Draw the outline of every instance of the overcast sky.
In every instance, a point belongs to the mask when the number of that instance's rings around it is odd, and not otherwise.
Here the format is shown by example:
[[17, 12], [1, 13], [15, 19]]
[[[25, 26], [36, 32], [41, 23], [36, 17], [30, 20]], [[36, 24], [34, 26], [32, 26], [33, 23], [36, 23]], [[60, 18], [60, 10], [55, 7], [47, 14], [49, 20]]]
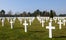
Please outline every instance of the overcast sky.
[[47, 11], [51, 10], [51, 9], [56, 11], [57, 13], [58, 14], [63, 13], [61, 14], [66, 13], [66, 0], [0, 0], [0, 10], [4, 9], [7, 13], [10, 9], [11, 10], [14, 12], [21, 12], [25, 11], [30, 12], [28, 11], [32, 12], [37, 9], [41, 10], [41, 11], [45, 10], [49, 10]]

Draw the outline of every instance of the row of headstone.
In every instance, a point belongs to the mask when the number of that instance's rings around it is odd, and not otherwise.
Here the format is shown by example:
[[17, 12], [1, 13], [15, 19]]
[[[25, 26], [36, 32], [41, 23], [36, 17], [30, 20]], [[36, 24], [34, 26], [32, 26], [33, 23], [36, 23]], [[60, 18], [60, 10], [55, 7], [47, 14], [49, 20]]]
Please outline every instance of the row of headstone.
[[[52, 38], [52, 29], [55, 29], [55, 27], [53, 27], [51, 22], [49, 22], [49, 26], [46, 26], [46, 29], [49, 29], [49, 38]], [[27, 28], [28, 22], [27, 24], [26, 19], [23, 24], [25, 27], [25, 32], [27, 32]]]
[[44, 23], [41, 21], [43, 21], [47, 22], [45, 20], [47, 19], [48, 22], [49, 19], [51, 23], [54, 19], [55, 22], [56, 24], [58, 20], [59, 23], [60, 19], [62, 21], [64, 26], [65, 26], [65, 21], [66, 23], [65, 16], [64, 18], [62, 17], [63, 18], [58, 17], [54, 17], [53, 20], [51, 17], [50, 20], [47, 16], [46, 18], [44, 17], [45, 18], [41, 17], [37, 17], [37, 18], [40, 23]]
[[[46, 29], [49, 29], [49, 38], [52, 38], [52, 29], [56, 29], [54, 28], [56, 27], [52, 26], [52, 21], [50, 21], [49, 24], [49, 26], [46, 26]], [[25, 27], [25, 32], [27, 32], [27, 26], [28, 24], [25, 19], [25, 22], [23, 24]], [[61, 20], [58, 22], [60, 25], [59, 24], [60, 27], [59, 28], [61, 29]]]
[[[61, 29], [61, 27], [62, 23], [65, 27], [66, 20], [64, 19], [63, 21], [59, 20], [57, 24], [59, 24], [59, 29]], [[10, 20], [10, 24], [15, 23], [16, 17], [13, 18], [13, 17], [10, 18], [9, 16], [7, 19], [9, 23]], [[45, 19], [46, 18], [42, 19], [44, 18], [37, 18], [40, 22], [42, 25], [42, 27], [44, 27]], [[31, 24], [35, 18], [35, 17], [31, 18], [27, 18], [29, 19], [29, 23], [31, 26]], [[2, 26], [4, 26], [4, 24], [5, 18], [0, 18], [2, 22]], [[18, 19], [22, 25], [22, 18], [21, 17], [19, 18]], [[51, 24], [53, 20], [51, 18], [50, 20]], [[53, 18], [56, 19], [57, 19], [58, 18]], [[25, 18], [25, 20], [26, 20], [26, 19]], [[57, 21], [58, 20], [56, 20], [56, 21]]]
[[[52, 38], [52, 29], [55, 29], [54, 25], [53, 27], [52, 24], [53, 19], [54, 20], [56, 24], [57, 22], [59, 25], [59, 29], [61, 29], [63, 27], [61, 26], [63, 23], [64, 27], [66, 22], [65, 18], [60, 18], [54, 17], [56, 18], [51, 19], [53, 18], [50, 18], [49, 26], [46, 26], [46, 29], [49, 29], [49, 38]], [[39, 23], [44, 23], [43, 19], [42, 21], [43, 17], [41, 20], [41, 17], [37, 17], [37, 19], [41, 22]], [[43, 25], [45, 24], [41, 24]], [[44, 19], [45, 19], [45, 18], [44, 17]], [[47, 18], [47, 20], [48, 20], [48, 19]], [[58, 22], [57, 21], [58, 19]], [[61, 20], [62, 20], [62, 21], [61, 22]]]
[[[59, 24], [59, 29], [61, 29], [62, 28], [62, 24], [65, 25], [66, 21], [65, 18], [63, 18], [61, 19], [61, 18], [56, 18], [56, 17], [52, 19], [52, 18], [49, 19], [49, 18], [46, 17], [46, 18], [43, 18], [43, 17], [37, 17], [38, 21], [42, 24], [42, 27], [44, 27], [44, 23], [49, 20], [50, 22], [49, 22], [49, 26], [46, 26], [46, 29], [49, 29], [49, 38], [52, 38], [52, 29], [55, 29], [55, 27], [54, 26], [52, 26], [52, 21], [54, 20], [56, 24], [56, 23]], [[21, 23], [22, 24], [22, 19], [24, 19], [24, 22], [23, 24], [25, 29], [25, 32], [27, 32], [27, 27], [28, 27], [27, 19], [29, 22], [30, 26], [34, 19], [35, 19], [35, 17], [28, 17], [28, 18], [27, 17], [18, 17], [18, 19]], [[10, 22], [11, 25], [11, 29], [13, 29], [13, 25], [14, 25], [16, 19], [16, 17], [10, 17], [6, 19], [8, 20], [8, 22]], [[5, 18], [3, 17], [3, 18], [0, 18], [2, 22], [2, 26], [4, 26], [4, 21], [5, 21]], [[58, 22], [57, 22], [58, 19]], [[45, 20], [47, 20], [45, 21]], [[25, 19], [24, 18], [25, 18]]]

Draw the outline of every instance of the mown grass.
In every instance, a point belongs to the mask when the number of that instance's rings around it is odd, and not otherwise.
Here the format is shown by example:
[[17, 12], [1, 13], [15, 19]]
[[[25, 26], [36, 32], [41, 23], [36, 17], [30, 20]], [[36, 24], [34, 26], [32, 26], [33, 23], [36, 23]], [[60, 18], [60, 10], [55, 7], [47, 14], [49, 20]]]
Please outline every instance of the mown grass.
[[[48, 26], [49, 19], [47, 22], [46, 21], [43, 28], [40, 23], [36, 18], [32, 23], [32, 25], [28, 25], [28, 32], [26, 34], [24, 31], [24, 26], [21, 24], [20, 23], [18, 19], [17, 19], [14, 24], [14, 28], [12, 29], [10, 28], [10, 24], [6, 19], [5, 24], [4, 28], [3, 26], [2, 28], [1, 21], [0, 19], [0, 40], [62, 40], [66, 40], [66, 24], [64, 27], [62, 24], [62, 29], [60, 30], [58, 26], [58, 24], [53, 21], [53, 24], [51, 25], [55, 26], [55, 29], [53, 31], [52, 29], [53, 33], [53, 38], [51, 39], [48, 37], [48, 33], [49, 33], [48, 29], [46, 29], [46, 26]], [[24, 21], [23, 20], [23, 22], [24, 22]], [[29, 22], [28, 21], [28, 23], [29, 23]]]

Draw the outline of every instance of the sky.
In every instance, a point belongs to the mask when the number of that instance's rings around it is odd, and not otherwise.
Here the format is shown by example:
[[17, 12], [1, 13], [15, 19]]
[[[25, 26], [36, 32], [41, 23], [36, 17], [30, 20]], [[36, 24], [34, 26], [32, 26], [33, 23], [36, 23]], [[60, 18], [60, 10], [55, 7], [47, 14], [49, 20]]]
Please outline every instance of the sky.
[[6, 11], [7, 12], [11, 10], [13, 12], [23, 12], [24, 11], [29, 12], [33, 12], [38, 9], [42, 11], [46, 10], [47, 11], [51, 10], [51, 9], [56, 11], [57, 15], [58, 14], [62, 13], [60, 14], [66, 14], [66, 0], [0, 0], [0, 10], [2, 10], [2, 9]]

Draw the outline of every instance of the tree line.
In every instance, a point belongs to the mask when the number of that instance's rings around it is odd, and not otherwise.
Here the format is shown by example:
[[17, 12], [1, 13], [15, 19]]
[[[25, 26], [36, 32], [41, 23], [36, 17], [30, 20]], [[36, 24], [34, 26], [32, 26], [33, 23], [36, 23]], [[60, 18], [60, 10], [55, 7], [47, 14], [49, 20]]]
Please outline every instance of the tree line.
[[0, 13], [0, 17], [35, 17], [39, 16], [46, 17], [47, 16], [53, 18], [55, 16], [66, 16], [66, 14], [63, 14], [57, 15], [55, 11], [53, 10], [48, 11], [50, 12], [46, 11], [41, 11], [38, 9], [33, 12], [34, 13], [28, 12], [28, 13], [25, 11], [21, 13], [18, 13], [18, 12], [14, 14], [12, 14], [12, 11], [9, 11], [6, 15], [5, 12], [6, 14], [5, 10], [1, 10]]

